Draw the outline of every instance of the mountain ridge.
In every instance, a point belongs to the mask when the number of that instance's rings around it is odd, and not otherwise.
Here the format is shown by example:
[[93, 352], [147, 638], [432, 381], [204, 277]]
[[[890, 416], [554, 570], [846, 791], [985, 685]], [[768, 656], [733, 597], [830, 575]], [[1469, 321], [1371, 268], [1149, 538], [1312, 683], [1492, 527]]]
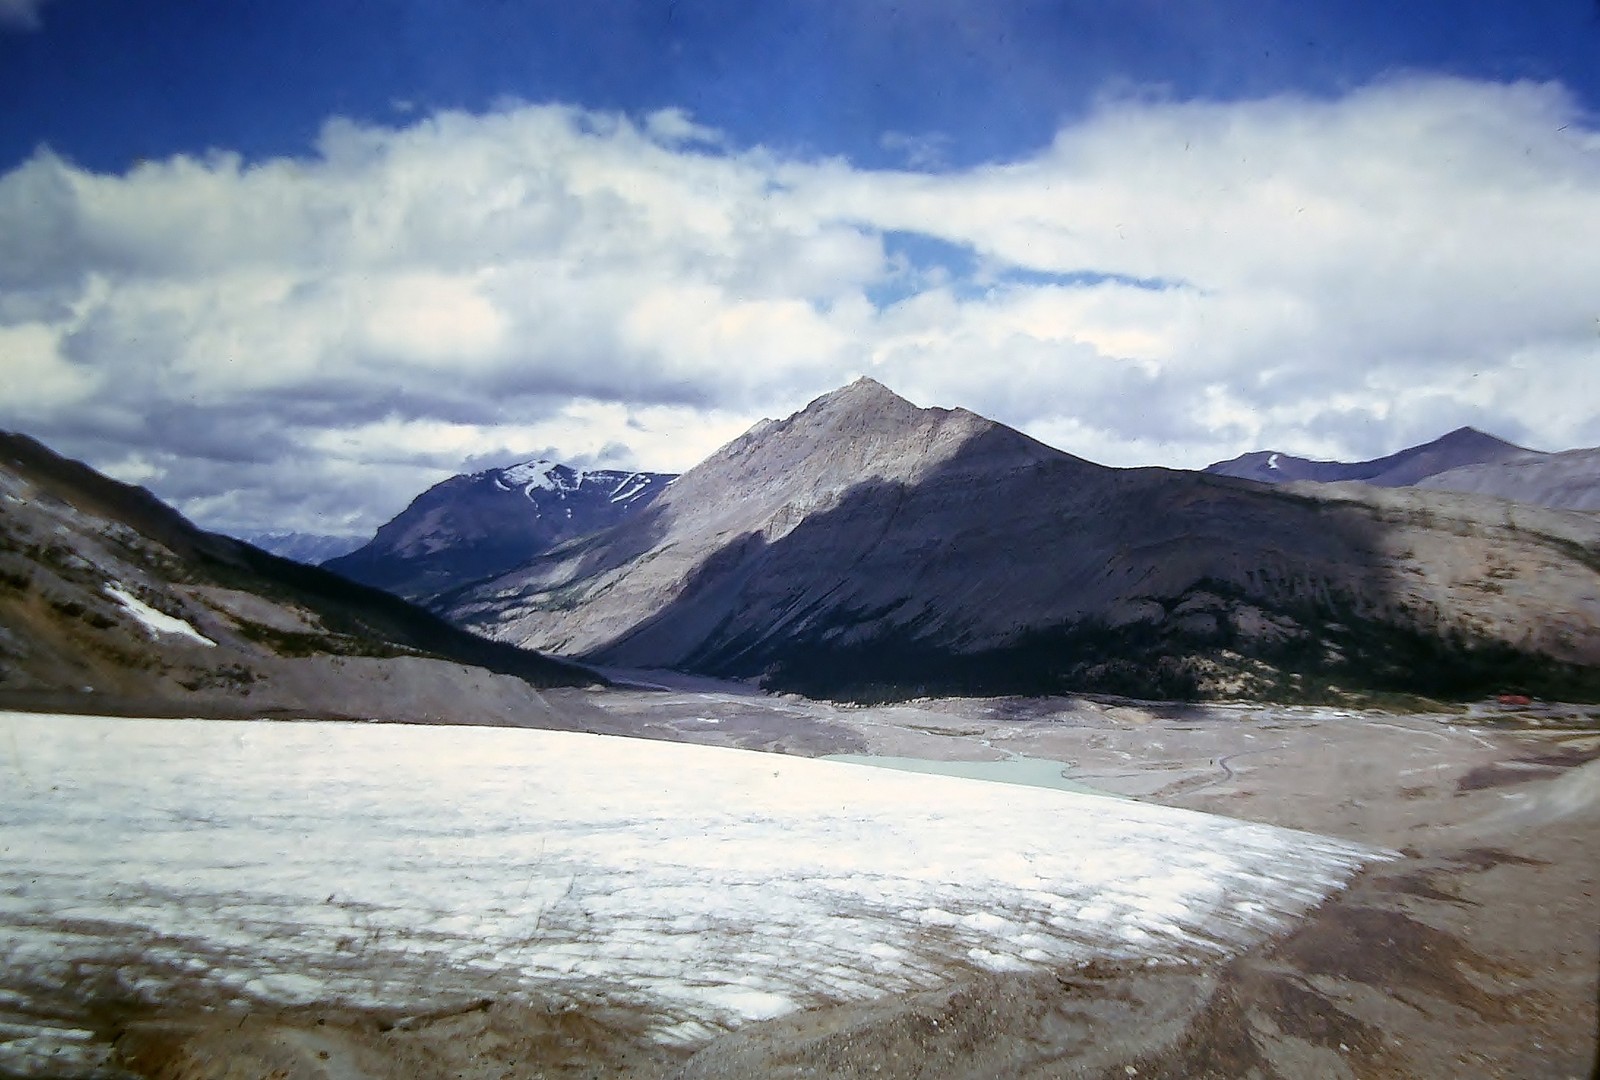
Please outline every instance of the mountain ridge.
[[[991, 451], [1017, 468], [1038, 460], [1070, 460], [1090, 469], [1100, 469], [963, 409], [919, 409], [874, 380], [865, 378], [818, 398], [788, 418], [759, 422], [678, 479], [671, 489], [637, 519], [608, 532], [569, 544], [536, 563], [539, 587], [562, 591], [579, 579], [599, 579], [611, 598], [633, 597], [646, 606], [662, 599], [677, 581], [725, 545], [755, 537], [771, 545], [810, 516], [835, 507], [848, 491], [864, 482], [909, 483], [951, 457], [969, 441], [991, 434], [997, 444]], [[564, 599], [542, 628], [556, 653], [582, 654], [618, 629], [604, 611], [587, 610], [564, 619]], [[535, 579], [517, 570], [480, 588], [503, 591], [514, 578], [522, 591], [534, 586]], [[473, 589], [442, 598], [438, 609], [459, 619]], [[653, 547], [662, 548], [642, 571], [630, 561]], [[775, 455], [765, 451], [776, 444], [784, 449]]]
[[144, 489], [113, 480], [22, 435], [0, 432], [0, 698], [11, 704], [101, 711], [118, 707], [253, 715], [279, 713], [444, 720], [448, 701], [485, 722], [548, 713], [534, 687], [594, 683], [599, 677], [582, 668], [473, 635], [397, 597], [264, 551], [230, 537], [203, 531]]
[[1425, 477], [1466, 465], [1493, 463], [1539, 452], [1521, 447], [1469, 426], [1460, 427], [1424, 444], [1408, 447], [1382, 457], [1358, 462], [1308, 459], [1273, 450], [1253, 451], [1228, 460], [1207, 465], [1203, 472], [1271, 483], [1302, 481], [1330, 482], [1359, 481], [1381, 487], [1408, 486]]
[[1147, 696], [1298, 694], [1315, 684], [1440, 693], [1482, 692], [1521, 673], [1584, 694], [1600, 693], [1599, 523], [1435, 492], [1382, 503], [1343, 490], [1322, 498], [1302, 484], [1267, 487], [1234, 477], [1153, 468], [1118, 470], [1086, 462], [964, 410], [920, 409], [868, 379], [823, 396], [789, 418], [758, 424], [688, 472], [656, 503], [627, 524], [559, 547], [520, 569], [441, 598], [438, 610], [484, 633], [595, 662], [763, 678], [775, 687], [827, 694], [857, 693], [876, 681], [885, 692], [1046, 692], [1093, 689]]

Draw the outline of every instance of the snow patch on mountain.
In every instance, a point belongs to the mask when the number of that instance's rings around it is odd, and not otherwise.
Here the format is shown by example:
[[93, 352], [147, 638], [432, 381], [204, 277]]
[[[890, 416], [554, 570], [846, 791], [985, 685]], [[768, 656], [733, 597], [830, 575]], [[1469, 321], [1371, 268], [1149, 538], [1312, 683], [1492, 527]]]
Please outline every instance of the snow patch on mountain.
[[614, 474], [603, 472], [594, 473], [544, 459], [537, 459], [493, 472], [498, 487], [507, 484], [519, 489], [531, 499], [536, 499], [535, 492], [546, 491], [559, 494], [577, 491], [583, 488], [591, 475], [601, 479]]
[[216, 643], [200, 633], [188, 622], [166, 614], [144, 603], [120, 587], [107, 584], [104, 590], [106, 594], [116, 600], [122, 608], [154, 636], [171, 635], [186, 638], [204, 646], [215, 647]]
[[495, 476], [497, 486], [503, 486], [501, 482], [519, 490], [531, 500], [536, 500], [535, 492], [549, 492], [562, 493], [582, 488], [586, 473], [582, 470], [576, 470], [564, 465], [543, 459], [537, 459], [499, 470]]
[[580, 491], [590, 484], [602, 487], [611, 486], [608, 498], [611, 503], [627, 503], [650, 490], [658, 478], [655, 474], [633, 471], [582, 469], [543, 459], [539, 459], [478, 474], [474, 478], [490, 477], [498, 488], [505, 491], [520, 490], [533, 500], [536, 492], [552, 492], [558, 494]]
[[623, 503], [631, 501], [648, 489], [651, 483], [651, 479], [643, 474], [633, 473], [627, 476], [618, 486], [608, 500], [612, 503]]

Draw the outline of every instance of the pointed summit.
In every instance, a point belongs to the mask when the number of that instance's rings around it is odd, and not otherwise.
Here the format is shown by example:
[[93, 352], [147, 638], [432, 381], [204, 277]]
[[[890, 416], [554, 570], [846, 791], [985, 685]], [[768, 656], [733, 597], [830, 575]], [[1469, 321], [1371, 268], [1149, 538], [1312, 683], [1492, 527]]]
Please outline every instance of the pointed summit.
[[882, 415], [886, 414], [898, 417], [909, 417], [925, 411], [876, 380], [862, 375], [852, 382], [814, 399], [800, 412], [799, 416], [846, 413]]
[[842, 387], [822, 396], [816, 401], [835, 400], [878, 400], [910, 403], [880, 382], [868, 376], [863, 375]]
[[1527, 452], [1525, 448], [1521, 447], [1471, 426], [1462, 426], [1447, 433], [1430, 444], [1426, 444], [1421, 449], [1442, 447], [1463, 448], [1472, 447], [1488, 449], [1493, 452], [1509, 449], [1520, 453]]

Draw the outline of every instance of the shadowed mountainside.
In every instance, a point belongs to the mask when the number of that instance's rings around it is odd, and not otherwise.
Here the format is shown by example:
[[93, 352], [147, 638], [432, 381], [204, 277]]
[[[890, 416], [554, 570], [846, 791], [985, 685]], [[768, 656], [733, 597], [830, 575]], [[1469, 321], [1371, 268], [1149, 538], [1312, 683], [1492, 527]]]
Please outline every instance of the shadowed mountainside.
[[1266, 487], [1226, 477], [1155, 469], [1112, 470], [1075, 458], [964, 410], [919, 409], [868, 379], [825, 396], [787, 420], [760, 424], [683, 477], [647, 510], [617, 528], [562, 546], [515, 572], [441, 598], [440, 608], [456, 620], [508, 640], [605, 663], [764, 678], [770, 686], [833, 696], [887, 697], [939, 692], [984, 693], [1094, 690], [1142, 696], [1338, 697], [1351, 691], [1473, 696], [1514, 684], [1555, 696], [1600, 696], [1600, 521], [1440, 493], [1387, 492], [1358, 485]]
[[146, 490], [116, 482], [23, 436], [0, 433], [0, 699], [15, 706], [113, 708], [116, 699], [155, 709], [197, 708], [254, 713], [271, 710], [423, 720], [441, 718], [453, 703], [462, 715], [481, 705], [492, 719], [543, 709], [531, 687], [593, 683], [598, 677], [581, 668], [473, 635], [386, 593], [197, 528]]

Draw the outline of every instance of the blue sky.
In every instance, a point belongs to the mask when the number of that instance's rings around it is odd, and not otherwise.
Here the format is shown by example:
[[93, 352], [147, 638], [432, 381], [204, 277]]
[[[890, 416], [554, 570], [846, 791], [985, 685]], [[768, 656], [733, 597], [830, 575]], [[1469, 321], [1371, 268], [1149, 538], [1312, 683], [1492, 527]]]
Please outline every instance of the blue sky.
[[0, 363], [12, 374], [0, 426], [23, 430], [167, 497], [208, 525], [369, 531], [428, 484], [464, 467], [540, 455], [593, 464], [683, 469], [763, 415], [780, 415], [857, 374], [871, 374], [923, 404], [970, 407], [1093, 460], [1191, 467], [1260, 446], [1319, 456], [1374, 456], [1469, 423], [1544, 449], [1600, 442], [1600, 239], [1600, 152], [1600, 5], [1590, 0], [1387, 2], [926, 1], [521, 3], [427, 0], [0, 0]]
[[906, 154], [886, 133], [931, 140], [942, 165], [957, 167], [1023, 155], [1050, 141], [1061, 122], [1081, 116], [1102, 92], [1132, 89], [1180, 98], [1242, 99], [1294, 89], [1329, 96], [1377, 78], [1414, 70], [1496, 80], [1560, 80], [1592, 108], [1600, 105], [1600, 8], [1590, 0], [1446, 0], [1315, 2], [1300, 0], [1118, 0], [878, 0], [751, 3], [746, 0], [599, 0], [583, 4], [473, 0], [54, 0], [41, 6], [10, 0], [13, 9], [34, 11], [38, 29], [0, 35], [0, 161], [17, 162], [43, 142], [91, 169], [123, 169], [136, 160], [219, 147], [258, 157], [304, 153], [331, 114], [388, 124], [400, 109], [487, 109], [508, 97], [638, 113], [676, 106], [743, 143], [846, 156], [862, 166], [901, 164]]

